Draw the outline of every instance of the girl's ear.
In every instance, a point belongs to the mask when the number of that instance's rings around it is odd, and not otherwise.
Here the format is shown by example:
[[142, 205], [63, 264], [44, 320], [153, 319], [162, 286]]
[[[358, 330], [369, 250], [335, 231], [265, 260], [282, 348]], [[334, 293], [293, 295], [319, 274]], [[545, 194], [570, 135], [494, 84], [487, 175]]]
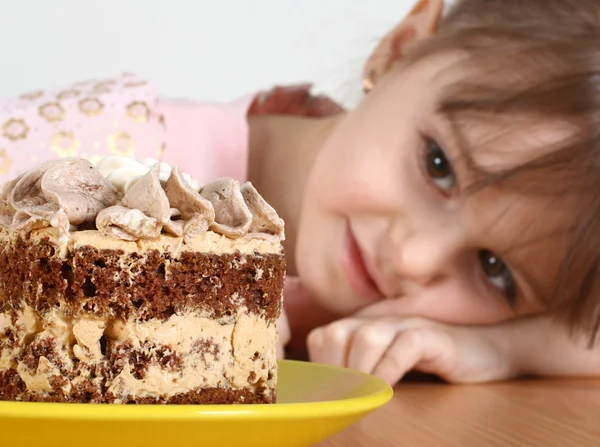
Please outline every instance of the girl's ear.
[[365, 80], [374, 83], [376, 78], [381, 76], [388, 71], [391, 66], [405, 54], [408, 47], [417, 41], [429, 37], [435, 33], [444, 9], [444, 0], [419, 0], [418, 2], [403, 20], [384, 37], [375, 49], [365, 64], [364, 71]]

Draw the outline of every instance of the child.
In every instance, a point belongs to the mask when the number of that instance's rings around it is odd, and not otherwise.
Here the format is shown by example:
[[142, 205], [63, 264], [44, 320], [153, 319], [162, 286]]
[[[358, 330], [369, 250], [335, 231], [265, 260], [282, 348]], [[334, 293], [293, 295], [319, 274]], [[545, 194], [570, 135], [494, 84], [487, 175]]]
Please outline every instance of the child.
[[5, 107], [3, 153], [6, 177], [32, 162], [57, 156], [84, 156], [93, 159], [108, 153], [161, 158], [169, 164], [177, 164], [201, 182], [223, 175], [251, 181], [286, 221], [286, 249], [289, 267], [285, 298], [286, 317], [280, 320], [281, 339], [296, 356], [306, 347], [310, 360], [351, 367], [378, 375], [393, 384], [414, 368], [459, 383], [507, 379], [523, 375], [556, 376], [600, 374], [600, 353], [588, 346], [595, 338], [599, 322], [600, 202], [596, 197], [600, 184], [599, 161], [600, 89], [600, 7], [595, 0], [461, 0], [444, 18], [442, 0], [422, 0], [381, 42], [365, 64], [365, 98], [355, 110], [345, 111], [324, 97], [311, 98], [306, 87], [276, 89], [228, 106], [154, 99], [148, 84], [127, 76], [106, 84], [88, 83], [60, 93], [44, 92], [42, 99], [27, 97]]

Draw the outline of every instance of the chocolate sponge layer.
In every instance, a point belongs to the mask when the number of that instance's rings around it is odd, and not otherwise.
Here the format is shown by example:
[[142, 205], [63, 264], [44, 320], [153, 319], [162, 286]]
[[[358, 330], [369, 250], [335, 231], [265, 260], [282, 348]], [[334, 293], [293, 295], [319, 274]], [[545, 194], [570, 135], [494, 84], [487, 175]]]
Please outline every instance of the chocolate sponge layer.
[[234, 314], [239, 307], [245, 306], [249, 313], [259, 315], [269, 321], [275, 321], [281, 310], [281, 294], [285, 277], [285, 259], [283, 254], [215, 254], [183, 251], [176, 258], [156, 250], [139, 253], [127, 253], [117, 250], [99, 250], [89, 245], [77, 248], [64, 257], [58, 256], [58, 249], [49, 239], [33, 240], [17, 238], [14, 242], [0, 246], [0, 311], [22, 308], [25, 303], [41, 313], [60, 306], [67, 315], [90, 314], [100, 317], [146, 320], [152, 318], [167, 318], [175, 313], [193, 310], [212, 312], [215, 318]]

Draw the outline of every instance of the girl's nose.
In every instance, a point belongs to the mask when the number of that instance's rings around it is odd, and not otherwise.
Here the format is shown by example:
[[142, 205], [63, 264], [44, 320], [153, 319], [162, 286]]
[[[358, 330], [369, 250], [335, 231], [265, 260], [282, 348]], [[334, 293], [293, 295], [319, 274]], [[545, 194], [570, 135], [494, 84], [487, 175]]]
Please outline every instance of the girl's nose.
[[422, 226], [410, 231], [400, 231], [394, 235], [394, 261], [396, 275], [415, 282], [421, 285], [425, 285], [450, 274], [457, 261], [457, 257], [463, 238], [459, 227], [450, 225], [436, 225], [426, 227]]

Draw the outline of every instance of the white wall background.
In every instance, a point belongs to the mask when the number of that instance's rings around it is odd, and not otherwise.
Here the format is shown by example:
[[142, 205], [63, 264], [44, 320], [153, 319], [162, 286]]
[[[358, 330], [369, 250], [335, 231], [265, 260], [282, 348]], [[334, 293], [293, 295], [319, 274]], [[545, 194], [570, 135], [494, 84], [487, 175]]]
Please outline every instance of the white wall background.
[[403, 17], [413, 4], [413, 0], [0, 0], [0, 98], [40, 88], [57, 87], [69, 82], [113, 75], [125, 71], [134, 72], [154, 82], [160, 95], [208, 100], [227, 101], [271, 85], [309, 81], [315, 83], [316, 90], [325, 92], [346, 103], [358, 95], [362, 63], [380, 37]]

